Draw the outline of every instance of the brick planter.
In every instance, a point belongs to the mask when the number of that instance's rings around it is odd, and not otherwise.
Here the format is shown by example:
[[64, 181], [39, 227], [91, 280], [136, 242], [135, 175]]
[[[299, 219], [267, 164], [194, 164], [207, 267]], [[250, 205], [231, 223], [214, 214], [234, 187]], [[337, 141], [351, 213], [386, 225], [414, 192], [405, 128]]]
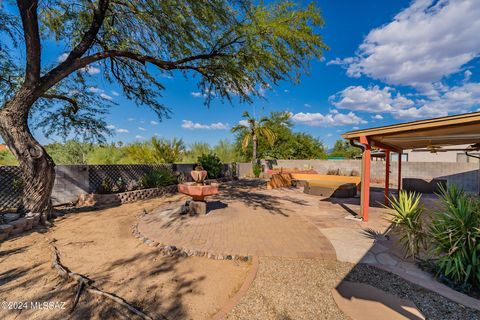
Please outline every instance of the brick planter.
[[172, 194], [177, 192], [177, 185], [172, 185], [164, 187], [138, 190], [112, 194], [86, 194], [80, 195], [76, 206], [103, 206], [118, 205], [152, 198], [159, 197], [166, 194]]

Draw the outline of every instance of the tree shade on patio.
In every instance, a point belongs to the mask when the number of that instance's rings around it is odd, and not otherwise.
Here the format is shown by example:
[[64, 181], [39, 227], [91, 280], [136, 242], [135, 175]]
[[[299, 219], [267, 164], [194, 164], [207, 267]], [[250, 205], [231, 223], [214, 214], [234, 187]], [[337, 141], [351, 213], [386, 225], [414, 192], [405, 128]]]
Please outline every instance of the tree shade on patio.
[[[368, 221], [368, 213], [370, 193], [369, 189], [370, 185], [370, 170], [371, 152], [372, 148], [384, 150], [386, 156], [385, 191], [386, 203], [388, 203], [389, 185], [390, 151], [401, 153], [405, 150], [424, 148], [433, 152], [441, 150], [449, 150], [448, 146], [463, 145], [468, 144], [469, 146], [463, 150], [468, 154], [469, 151], [476, 151], [480, 150], [480, 112], [474, 112], [465, 114], [408, 122], [392, 125], [345, 132], [342, 137], [351, 141], [350, 143], [363, 149], [362, 160], [362, 170], [361, 174], [362, 178], [361, 189], [361, 212], [360, 214], [364, 221]], [[401, 157], [399, 157], [398, 164], [398, 189], [401, 190]]]

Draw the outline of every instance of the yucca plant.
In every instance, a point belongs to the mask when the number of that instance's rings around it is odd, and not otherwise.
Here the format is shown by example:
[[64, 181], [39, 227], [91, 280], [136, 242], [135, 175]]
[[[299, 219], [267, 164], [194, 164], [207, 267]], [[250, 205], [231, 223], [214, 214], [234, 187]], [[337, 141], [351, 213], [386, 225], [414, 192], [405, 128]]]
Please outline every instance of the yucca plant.
[[469, 196], [454, 184], [447, 187], [440, 186], [440, 191], [438, 195], [444, 207], [433, 214], [432, 221], [429, 228], [429, 234], [432, 240], [432, 247], [431, 252], [436, 258], [435, 262], [439, 274], [444, 276], [450, 280], [465, 287], [478, 287], [480, 283], [480, 205], [479, 200]]
[[390, 206], [395, 212], [387, 212], [392, 216], [391, 221], [399, 233], [400, 237], [399, 241], [404, 249], [406, 258], [410, 256], [414, 258], [419, 254], [421, 248], [425, 246], [425, 234], [422, 219], [423, 207], [420, 203], [421, 198], [421, 194], [413, 192], [409, 192], [402, 190], [397, 197], [393, 196], [390, 197]]

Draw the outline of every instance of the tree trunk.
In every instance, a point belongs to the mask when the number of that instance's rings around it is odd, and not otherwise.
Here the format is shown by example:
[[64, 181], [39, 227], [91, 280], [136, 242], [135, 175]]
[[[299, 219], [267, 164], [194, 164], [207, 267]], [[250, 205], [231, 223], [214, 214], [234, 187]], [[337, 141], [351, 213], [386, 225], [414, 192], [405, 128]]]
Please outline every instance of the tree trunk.
[[254, 134], [252, 138], [253, 144], [253, 162], [256, 163], [257, 159], [257, 136]]
[[28, 212], [41, 213], [43, 218], [42, 221], [45, 222], [51, 211], [51, 203], [50, 198], [55, 178], [54, 163], [52, 159], [41, 145], [35, 140], [30, 131], [28, 125], [28, 114], [31, 106], [37, 98], [30, 89], [22, 88], [17, 93], [14, 98], [6, 103], [0, 110], [0, 134], [7, 145], [19, 162], [23, 180], [23, 210]]

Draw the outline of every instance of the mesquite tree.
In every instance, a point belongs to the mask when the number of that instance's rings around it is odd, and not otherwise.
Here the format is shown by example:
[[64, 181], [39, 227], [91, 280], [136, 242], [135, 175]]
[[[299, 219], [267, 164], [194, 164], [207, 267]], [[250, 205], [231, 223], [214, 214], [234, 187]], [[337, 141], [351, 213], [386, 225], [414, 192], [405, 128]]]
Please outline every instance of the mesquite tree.
[[[152, 108], [160, 118], [168, 116], [169, 109], [161, 104], [162, 76], [193, 73], [206, 98], [206, 105], [213, 98], [230, 100], [235, 96], [244, 102], [250, 102], [253, 96], [261, 96], [259, 88], [277, 84], [281, 80], [298, 81], [301, 73], [308, 67], [308, 61], [320, 57], [325, 46], [316, 29], [324, 24], [314, 4], [304, 7], [285, 1], [270, 5], [256, 4], [248, 0], [88, 0], [71, 1], [49, 0], [17, 0], [0, 4], [0, 135], [18, 160], [23, 173], [24, 187], [24, 208], [28, 211], [46, 213], [50, 208], [50, 196], [54, 180], [54, 162], [32, 134], [32, 127], [41, 128], [46, 136], [54, 134], [65, 137], [73, 135], [93, 139], [100, 139], [109, 132], [103, 119], [110, 103], [87, 89], [92, 85], [91, 69], [99, 70], [106, 80], [117, 83], [123, 90], [124, 95], [138, 104]], [[42, 56], [47, 46], [60, 46], [66, 48], [57, 61], [43, 61]]]

